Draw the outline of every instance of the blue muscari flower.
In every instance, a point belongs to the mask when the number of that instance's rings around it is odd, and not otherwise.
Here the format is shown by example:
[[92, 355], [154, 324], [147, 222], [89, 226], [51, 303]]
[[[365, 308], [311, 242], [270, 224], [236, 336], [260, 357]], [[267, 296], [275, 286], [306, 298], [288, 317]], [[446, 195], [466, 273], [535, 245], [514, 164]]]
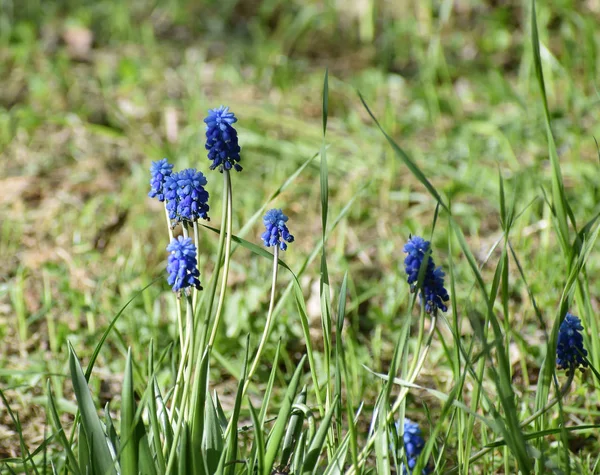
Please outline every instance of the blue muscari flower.
[[172, 174], [173, 165], [169, 163], [167, 158], [152, 163], [150, 168], [151, 176], [150, 184], [152, 188], [148, 194], [151, 198], [157, 197], [159, 201], [163, 202], [165, 200], [164, 189], [166, 178]]
[[202, 290], [199, 279], [199, 272], [197, 268], [196, 248], [191, 239], [180, 236], [172, 241], [166, 248], [170, 253], [168, 258], [167, 271], [169, 273], [168, 282], [172, 289], [176, 292], [189, 287], [194, 287], [199, 290]]
[[238, 144], [238, 139], [237, 132], [232, 125], [237, 119], [233, 113], [229, 111], [228, 107], [221, 106], [216, 109], [210, 109], [208, 116], [203, 120], [206, 124], [206, 142], [205, 147], [208, 151], [208, 157], [212, 162], [210, 169], [212, 170], [218, 167], [221, 173], [224, 169], [229, 170], [233, 167], [238, 172], [243, 169], [238, 163], [240, 160], [240, 148]]
[[209, 206], [207, 202], [209, 197], [208, 192], [203, 188], [207, 183], [205, 176], [200, 172], [195, 169], [186, 169], [179, 172], [172, 174], [166, 178], [164, 188], [167, 201], [167, 208], [170, 219], [176, 223], [184, 220], [186, 221], [193, 222], [201, 218], [209, 220], [208, 214]]
[[290, 233], [285, 223], [288, 221], [288, 217], [284, 215], [281, 209], [272, 209], [267, 211], [263, 219], [266, 230], [261, 236], [265, 247], [278, 246], [284, 251], [288, 248], [286, 243], [290, 243], [294, 241], [294, 237]]
[[[404, 420], [403, 447], [405, 451], [408, 469], [402, 463], [401, 470], [403, 475], [412, 474], [417, 462], [419, 456], [424, 448], [425, 442], [418, 424], [406, 418]], [[424, 468], [422, 472], [423, 475], [430, 473], [429, 468]], [[395, 422], [395, 427], [399, 433], [399, 422]]]
[[561, 324], [559, 330], [556, 354], [556, 361], [558, 369], [566, 369], [568, 373], [573, 371], [578, 368], [582, 369], [588, 366], [586, 358], [587, 352], [583, 344], [583, 336], [581, 333], [583, 327], [579, 318], [571, 313], [567, 312], [565, 318]]
[[[425, 300], [425, 309], [427, 313], [436, 314], [438, 308], [445, 312], [448, 307], [443, 303], [449, 300], [449, 296], [444, 286], [444, 273], [440, 267], [436, 268], [433, 259], [429, 253], [419, 297], [421, 301]], [[430, 248], [430, 242], [425, 240], [417, 236], [413, 236], [404, 246], [403, 251], [408, 254], [404, 262], [405, 266], [405, 270], [408, 276], [408, 282], [411, 286], [411, 292], [416, 291], [419, 273], [423, 261]]]

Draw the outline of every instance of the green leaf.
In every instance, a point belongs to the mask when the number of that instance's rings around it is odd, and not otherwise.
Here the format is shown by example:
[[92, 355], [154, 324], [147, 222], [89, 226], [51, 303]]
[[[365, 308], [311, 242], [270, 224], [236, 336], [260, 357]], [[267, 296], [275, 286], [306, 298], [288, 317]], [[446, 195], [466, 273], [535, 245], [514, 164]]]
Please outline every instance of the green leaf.
[[[282, 466], [286, 466], [288, 463], [295, 448], [295, 445], [301, 433], [304, 421], [304, 412], [300, 410], [293, 410], [287, 430], [284, 438], [282, 450], [281, 463]], [[302, 405], [306, 404], [307, 396], [307, 390], [305, 385], [295, 401], [296, 405], [302, 404]]]
[[[216, 473], [223, 451], [224, 446], [223, 435], [217, 412], [211, 397], [207, 397], [206, 402], [204, 428], [205, 432], [204, 437], [204, 442], [202, 452], [204, 455], [204, 462], [206, 465], [206, 473], [212, 474]], [[199, 463], [196, 459], [195, 464]]]
[[[257, 467], [257, 473], [264, 473], [265, 445], [263, 429], [263, 425], [260, 421], [259, 417], [256, 412], [249, 398], [248, 399], [248, 404], [254, 428], [255, 438], [254, 449], [256, 454], [257, 462], [256, 469]], [[254, 473], [254, 463], [249, 466], [250, 473]]]
[[204, 475], [206, 461], [202, 459], [205, 453], [203, 445], [204, 435], [206, 430], [205, 425], [205, 409], [207, 405], [208, 377], [209, 357], [208, 348], [205, 349], [199, 366], [195, 372], [195, 376], [199, 381], [194, 383], [193, 388], [197, 390], [192, 399], [195, 403], [191, 417], [192, 423], [192, 429], [191, 433], [194, 461], [194, 468], [199, 475]]
[[75, 475], [80, 475], [81, 473], [79, 465], [64, 432], [52, 393], [50, 378], [47, 380], [48, 408], [50, 418], [54, 427], [57, 432], [57, 436], [65, 451], [67, 458], [69, 470]]
[[122, 400], [121, 413], [121, 435], [120, 439], [121, 443], [120, 463], [123, 473], [138, 474], [138, 441], [136, 437], [134, 422], [136, 408], [135, 407], [131, 354], [131, 348], [129, 348], [127, 355], [121, 396]]
[[333, 400], [329, 411], [321, 422], [318, 430], [310, 445], [304, 461], [303, 469], [303, 473], [307, 473], [312, 472], [316, 469], [320, 454], [323, 448], [331, 422], [338, 400], [336, 395]]
[[180, 444], [179, 461], [178, 470], [178, 474], [190, 474], [194, 473], [193, 470], [192, 450], [190, 433], [188, 424], [184, 421], [182, 428], [182, 435]]
[[81, 415], [81, 422], [87, 439], [90, 444], [91, 460], [92, 464], [97, 471], [102, 474], [116, 474], [112, 457], [109, 450], [106, 434], [104, 432], [90, 393], [87, 382], [79, 362], [71, 345], [69, 343], [69, 364], [73, 386]]
[[237, 393], [232, 416], [230, 422], [232, 429], [229, 434], [229, 437], [227, 449], [227, 459], [226, 466], [228, 467], [227, 471], [228, 475], [233, 475], [235, 470], [235, 460], [237, 459], [238, 441], [238, 433], [237, 429], [243, 394], [243, 389], [246, 381], [248, 366], [250, 339], [249, 334], [246, 341], [246, 352], [244, 360], [242, 375], [239, 381]]
[[149, 409], [149, 424], [151, 432], [155, 455], [159, 473], [164, 475], [166, 468], [166, 466], [161, 444], [161, 427], [159, 422], [158, 413], [159, 415], [155, 388], [156, 382], [155, 377], [152, 377], [149, 382], [150, 386], [150, 395], [148, 411]]
[[275, 460], [281, 443], [284, 436], [284, 431], [290, 415], [293, 402], [297, 392], [303, 366], [306, 356], [303, 356], [298, 365], [287, 389], [275, 424], [269, 435], [265, 460], [263, 475], [270, 475], [274, 467]]
[[261, 426], [264, 426], [265, 421], [268, 408], [277, 371], [281, 346], [281, 338], [278, 342], [274, 358], [272, 364], [271, 372], [269, 378], [263, 397], [263, 401], [261, 407], [259, 415], [259, 419], [261, 423]]

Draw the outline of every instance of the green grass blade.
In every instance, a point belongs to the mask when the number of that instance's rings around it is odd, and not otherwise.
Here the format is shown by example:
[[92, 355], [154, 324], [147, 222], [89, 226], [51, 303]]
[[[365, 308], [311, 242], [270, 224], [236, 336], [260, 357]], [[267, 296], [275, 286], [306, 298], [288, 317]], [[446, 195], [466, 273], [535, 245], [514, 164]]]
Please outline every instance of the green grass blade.
[[270, 375], [264, 392], [263, 399], [259, 415], [259, 419], [262, 427], [264, 426], [269, 404], [271, 397], [274, 383], [277, 372], [277, 366], [279, 362], [279, 358], [281, 346], [281, 338], [277, 345], [275, 355], [273, 361]]
[[263, 475], [270, 475], [274, 467], [275, 460], [284, 435], [284, 431], [289, 419], [294, 399], [296, 395], [304, 363], [306, 356], [303, 356], [299, 363], [289, 384], [287, 389], [275, 424], [269, 435], [266, 451]]
[[[248, 404], [254, 428], [255, 439], [254, 440], [254, 448], [256, 455], [256, 473], [260, 474], [264, 473], [265, 445], [263, 429], [263, 425], [252, 404], [248, 397]], [[253, 473], [255, 469], [254, 464], [250, 464], [249, 470]]]
[[127, 355], [121, 396], [122, 400], [121, 413], [121, 425], [120, 438], [121, 444], [120, 463], [123, 473], [130, 473], [134, 474], [138, 473], [138, 443], [136, 436], [134, 421], [136, 411], [133, 384], [133, 377], [131, 355], [131, 350], [129, 347]]
[[185, 421], [182, 427], [182, 435], [180, 444], [179, 459], [178, 470], [177, 474], [190, 474], [194, 473], [193, 469], [192, 450], [190, 433], [189, 426]]
[[195, 403], [192, 414], [192, 429], [191, 433], [194, 461], [194, 467], [199, 475], [204, 475], [206, 462], [203, 458], [204, 451], [203, 446], [204, 435], [207, 430], [205, 423], [207, 400], [212, 398], [207, 398], [208, 386], [209, 354], [208, 349], [205, 349], [201, 360], [199, 370], [194, 372], [200, 380], [192, 386], [197, 390], [192, 399]]
[[246, 381], [248, 366], [250, 339], [249, 334], [246, 341], [246, 351], [243, 366], [242, 376], [239, 381], [231, 422], [232, 430], [230, 431], [227, 449], [227, 463], [226, 463], [228, 475], [233, 475], [235, 470], [235, 462], [237, 458], [238, 444], [238, 433], [237, 429], [241, 408], [243, 393], [243, 389]]
[[90, 446], [90, 450], [92, 455], [91, 462], [95, 469], [102, 474], [116, 474], [113, 460], [108, 447], [106, 436], [103, 429], [94, 404], [87, 384], [87, 380], [71, 345], [69, 343], [69, 363], [72, 381], [81, 416], [81, 422]]
[[81, 473], [79, 465], [64, 432], [56, 406], [52, 392], [50, 379], [47, 380], [48, 408], [50, 418], [54, 427], [57, 432], [57, 436], [65, 452], [69, 466], [69, 470], [75, 475], [80, 475]]
[[315, 472], [321, 451], [322, 451], [331, 423], [335, 408], [337, 404], [337, 397], [335, 397], [329, 410], [325, 417], [321, 422], [318, 430], [310, 445], [304, 461], [303, 469], [303, 473], [308, 473]]
[[[300, 410], [293, 410], [288, 427], [287, 428], [283, 443], [282, 449], [281, 464], [283, 466], [287, 466], [295, 448], [296, 443], [302, 430], [304, 419], [304, 412]], [[305, 405], [307, 398], [307, 389], [305, 385], [296, 399], [295, 404], [298, 405]]]
[[[224, 445], [223, 434], [216, 409], [212, 399], [210, 396], [206, 398], [206, 403], [204, 427], [204, 440], [202, 452], [204, 455], [204, 463], [201, 458], [195, 460], [195, 470], [201, 470], [206, 469], [206, 473], [212, 474], [217, 472], [218, 466], [224, 451]], [[237, 430], [232, 430], [232, 432], [237, 432]]]

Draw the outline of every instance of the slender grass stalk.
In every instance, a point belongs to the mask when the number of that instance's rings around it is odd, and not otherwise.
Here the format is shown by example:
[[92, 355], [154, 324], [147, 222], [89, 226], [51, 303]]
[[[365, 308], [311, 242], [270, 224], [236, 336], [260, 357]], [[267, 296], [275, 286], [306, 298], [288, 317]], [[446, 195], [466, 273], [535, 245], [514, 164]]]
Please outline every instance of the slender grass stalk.
[[246, 381], [242, 391], [242, 398], [246, 394], [250, 381], [258, 366], [265, 344], [268, 339], [271, 329], [273, 316], [273, 312], [275, 301], [276, 283], [278, 271], [278, 265], [279, 247], [275, 245], [274, 254], [272, 276], [272, 283], [269, 307], [264, 330], [255, 357], [248, 373]]
[[223, 273], [219, 298], [215, 318], [208, 345], [212, 347], [215, 341], [222, 313], [223, 306], [225, 299], [227, 284], [229, 267], [231, 255], [232, 229], [232, 188], [229, 170], [223, 170], [227, 192], [226, 196], [227, 208], [226, 218], [227, 234], [225, 242], [225, 255]]

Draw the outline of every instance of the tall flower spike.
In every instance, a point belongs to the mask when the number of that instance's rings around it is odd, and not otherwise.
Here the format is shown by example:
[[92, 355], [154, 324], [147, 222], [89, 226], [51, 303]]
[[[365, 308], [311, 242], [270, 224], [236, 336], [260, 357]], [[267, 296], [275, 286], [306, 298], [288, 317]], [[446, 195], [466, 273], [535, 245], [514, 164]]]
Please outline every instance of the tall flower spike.
[[560, 369], [566, 369], [568, 374], [574, 372], [575, 369], [580, 368], [582, 370], [588, 366], [587, 360], [585, 358], [588, 353], [584, 347], [582, 331], [583, 327], [579, 318], [571, 313], [567, 312], [565, 318], [561, 324], [559, 329], [556, 358], [557, 367]]
[[[425, 442], [418, 424], [406, 418], [404, 420], [404, 426], [403, 443], [405, 451], [408, 468], [402, 464], [401, 471], [403, 475], [412, 474], [417, 462], [419, 456], [424, 448]], [[422, 472], [423, 475], [430, 473], [429, 468], [424, 468]], [[396, 429], [399, 433], [399, 423], [398, 421], [395, 423]]]
[[218, 167], [221, 173], [224, 169], [229, 170], [232, 168], [239, 172], [243, 169], [238, 163], [240, 160], [240, 148], [238, 144], [237, 130], [231, 125], [238, 120], [233, 113], [229, 111], [228, 107], [221, 106], [216, 109], [210, 109], [208, 116], [203, 120], [206, 124], [206, 142], [205, 147], [208, 151], [208, 157], [212, 162], [210, 169], [212, 170]]
[[281, 209], [272, 209], [267, 211], [263, 219], [266, 230], [261, 236], [265, 247], [278, 246], [284, 251], [288, 248], [286, 243], [290, 243], [294, 241], [294, 237], [290, 233], [285, 223], [288, 221], [288, 217], [284, 215]]
[[151, 176], [150, 185], [152, 186], [148, 196], [152, 198], [156, 198], [161, 202], [165, 201], [164, 186], [167, 177], [172, 174], [173, 165], [169, 163], [167, 158], [152, 163], [150, 168]]
[[168, 176], [165, 181], [165, 196], [170, 219], [176, 223], [184, 221], [194, 222], [201, 218], [207, 220], [211, 219], [208, 216], [209, 206], [207, 202], [209, 197], [208, 192], [203, 188], [207, 183], [205, 176], [200, 172], [195, 169], [186, 169]]
[[199, 272], [197, 268], [196, 248], [191, 239], [181, 236], [172, 240], [167, 249], [170, 253], [168, 259], [167, 267], [168, 277], [168, 282], [172, 287], [173, 291], [176, 292], [190, 287], [194, 287], [199, 290], [203, 290], [199, 280]]
[[[444, 302], [449, 301], [449, 296], [444, 286], [444, 273], [440, 267], [436, 268], [433, 260], [430, 254], [429, 255], [424, 272], [424, 276], [421, 289], [419, 295], [421, 302], [425, 301], [425, 309], [427, 313], [435, 315], [438, 308], [445, 312], [448, 309]], [[408, 254], [404, 261], [405, 269], [412, 292], [416, 291], [419, 274], [423, 260], [430, 249], [430, 242], [425, 240], [417, 236], [410, 238], [406, 245], [404, 246], [403, 251]]]

